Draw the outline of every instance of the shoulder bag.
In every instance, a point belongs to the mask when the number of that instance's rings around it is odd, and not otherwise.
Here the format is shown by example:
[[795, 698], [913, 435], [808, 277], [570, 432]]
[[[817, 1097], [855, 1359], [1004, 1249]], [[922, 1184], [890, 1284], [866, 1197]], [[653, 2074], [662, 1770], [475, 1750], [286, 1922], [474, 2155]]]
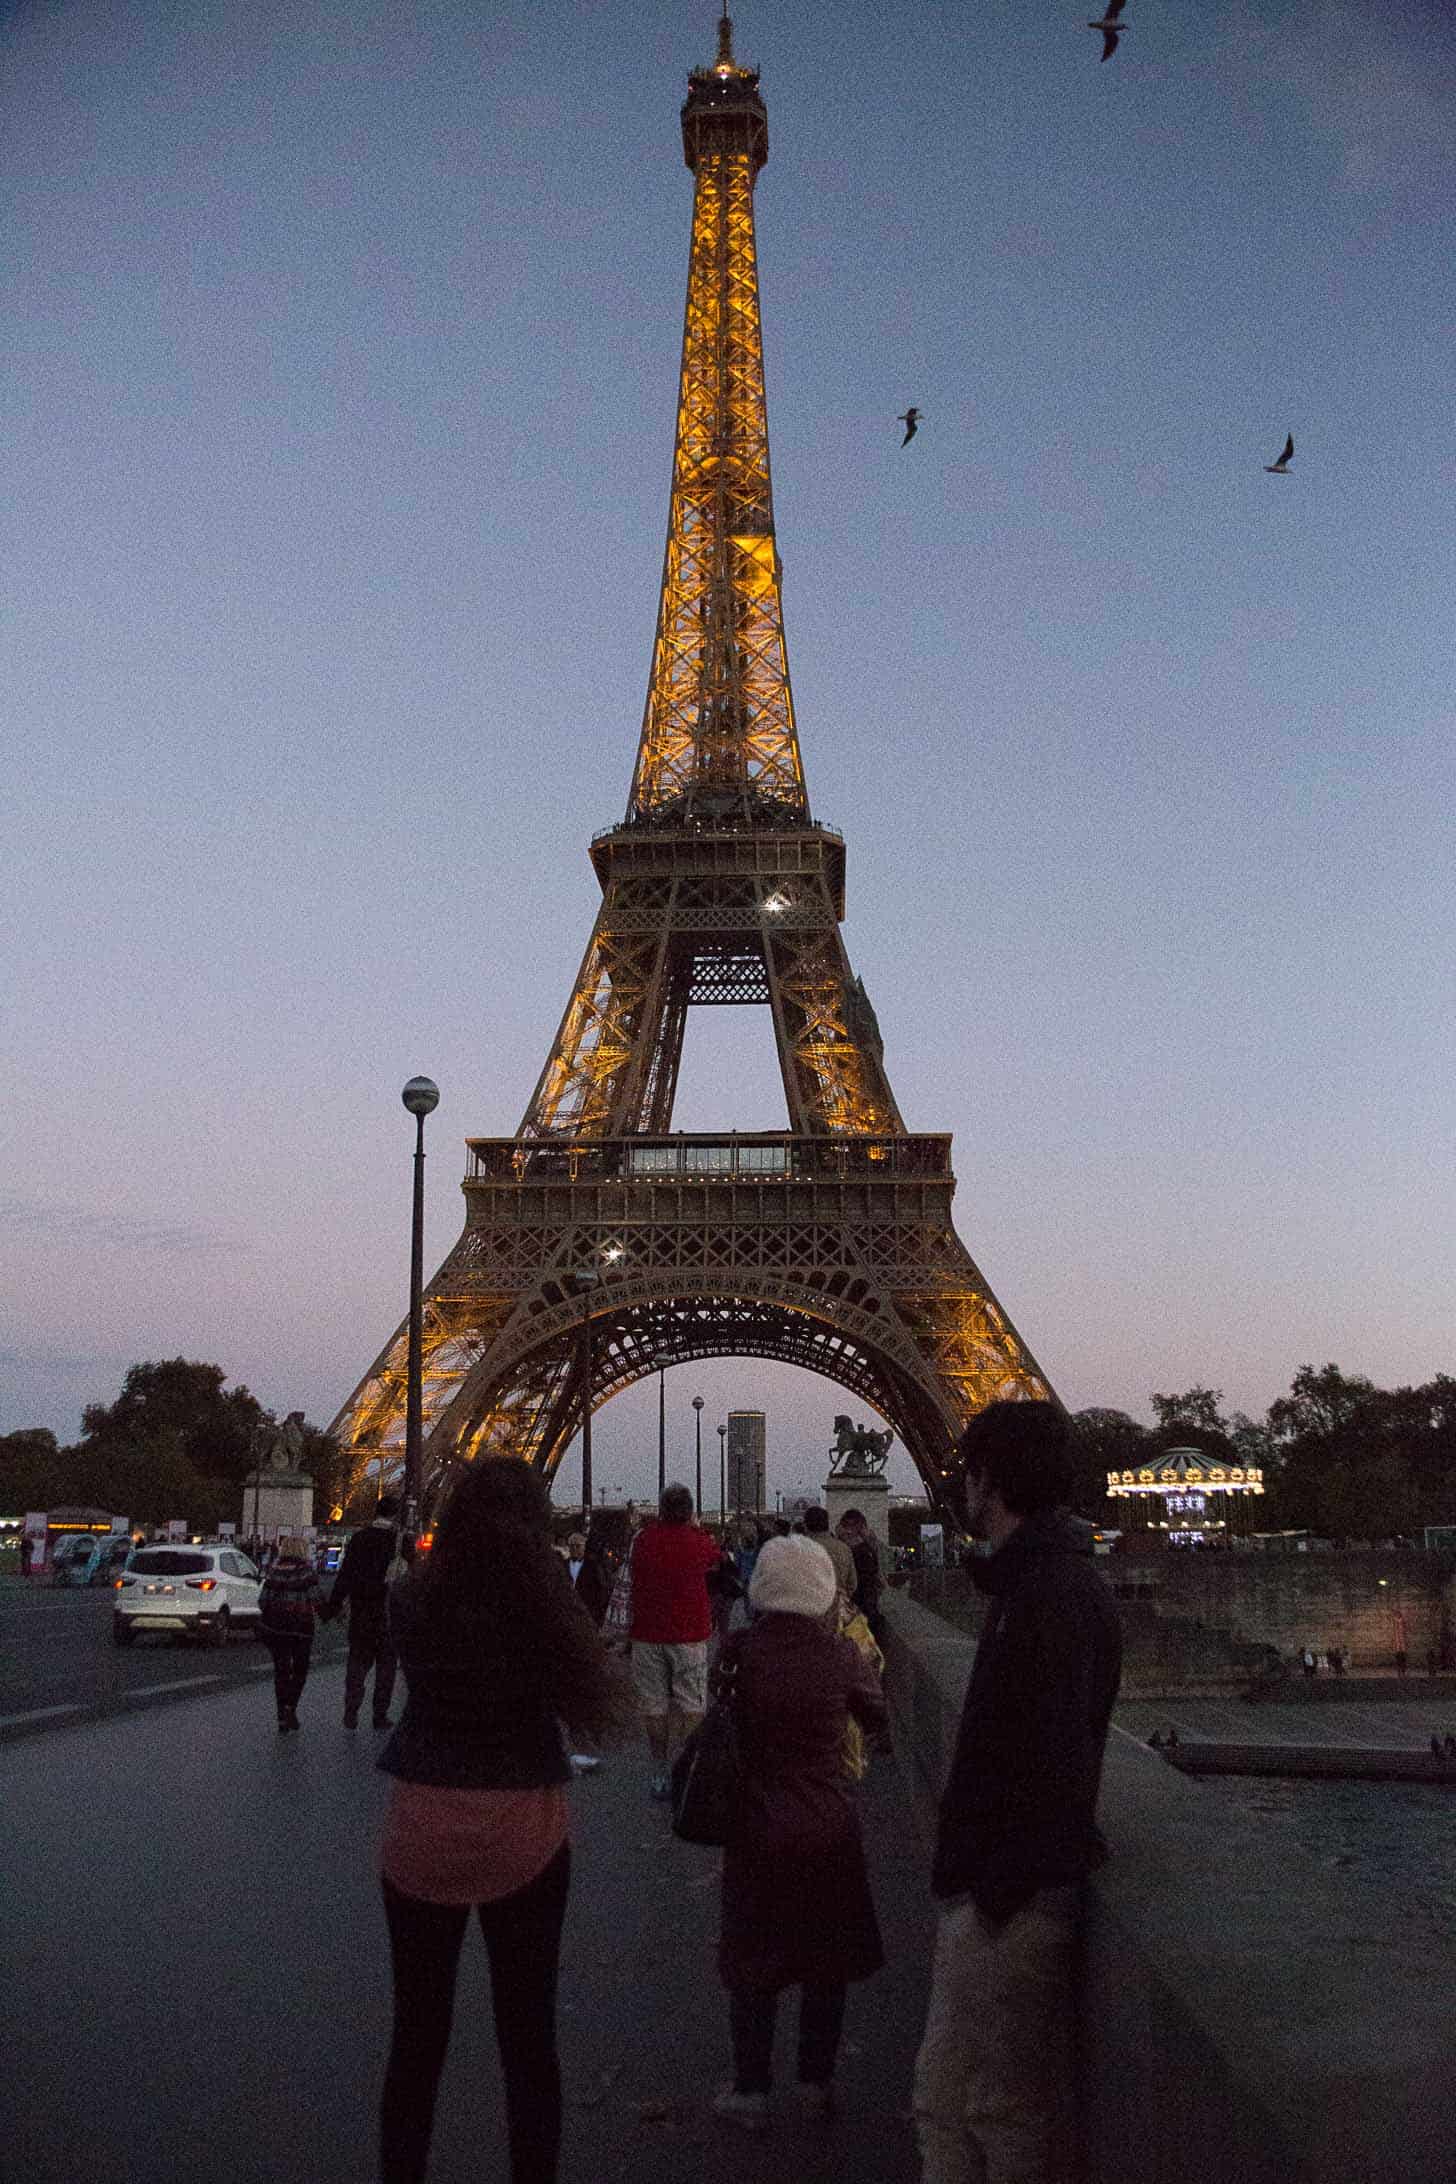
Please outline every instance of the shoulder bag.
[[733, 1700], [733, 1675], [724, 1676], [718, 1694], [677, 1757], [671, 1774], [672, 1830], [682, 1840], [710, 1847], [722, 1847], [727, 1843], [736, 1815], [742, 1784], [742, 1763]]

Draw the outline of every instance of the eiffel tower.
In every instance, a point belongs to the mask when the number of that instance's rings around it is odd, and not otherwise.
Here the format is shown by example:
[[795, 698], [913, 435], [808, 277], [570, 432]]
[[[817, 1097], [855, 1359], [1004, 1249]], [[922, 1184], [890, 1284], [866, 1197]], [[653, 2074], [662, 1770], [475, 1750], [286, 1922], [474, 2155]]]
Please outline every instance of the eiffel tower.
[[[438, 1483], [453, 1463], [519, 1455], [551, 1474], [589, 1411], [664, 1364], [722, 1355], [766, 1356], [812, 1369], [860, 1396], [891, 1423], [936, 1499], [960, 1426], [991, 1399], [1049, 1395], [1048, 1384], [953, 1229], [950, 1136], [907, 1132], [889, 1083], [875, 1014], [843, 946], [845, 842], [811, 816], [790, 689], [772, 503], [753, 201], [768, 142], [758, 71], [738, 64], [726, 13], [712, 65], [692, 71], [680, 121], [694, 198], [668, 534], [645, 711], [626, 818], [589, 846], [603, 902], [550, 1054], [514, 1137], [469, 1139], [465, 1231], [424, 1292], [423, 1401], [425, 1480]], [[687, 1135], [670, 1130], [688, 1009], [747, 1004], [770, 1010], [791, 1127], [786, 1133]], [[402, 1454], [408, 1325], [397, 1330], [333, 1423], [355, 1482]]]

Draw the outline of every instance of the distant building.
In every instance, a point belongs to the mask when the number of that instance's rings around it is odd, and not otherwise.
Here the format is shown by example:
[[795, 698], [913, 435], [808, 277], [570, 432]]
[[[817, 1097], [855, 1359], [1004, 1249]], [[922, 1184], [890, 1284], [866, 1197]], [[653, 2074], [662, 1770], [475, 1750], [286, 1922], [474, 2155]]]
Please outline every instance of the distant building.
[[727, 1437], [726, 1441], [728, 1506], [731, 1510], [762, 1511], [766, 1493], [766, 1418], [763, 1412], [756, 1410], [730, 1410], [727, 1415]]

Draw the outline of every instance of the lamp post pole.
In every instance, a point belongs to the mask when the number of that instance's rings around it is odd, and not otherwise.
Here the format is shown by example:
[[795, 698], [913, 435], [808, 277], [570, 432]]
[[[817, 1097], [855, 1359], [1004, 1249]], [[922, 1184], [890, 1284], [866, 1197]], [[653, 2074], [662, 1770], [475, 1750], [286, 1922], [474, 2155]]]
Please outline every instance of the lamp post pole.
[[696, 1396], [691, 1400], [695, 1413], [696, 1451], [696, 1503], [695, 1514], [701, 1521], [702, 1509], [702, 1466], [701, 1417], [704, 1406], [704, 1399], [700, 1396]]
[[720, 1444], [720, 1524], [726, 1530], [726, 1423], [720, 1423], [717, 1428]]
[[666, 1485], [666, 1434], [665, 1411], [665, 1372], [667, 1359], [659, 1354], [656, 1362], [659, 1378], [658, 1488], [659, 1504]]
[[589, 1309], [590, 1293], [598, 1280], [595, 1268], [582, 1267], [577, 1269], [574, 1278], [577, 1289], [586, 1296], [588, 1309], [580, 1330], [580, 1373], [582, 1386], [581, 1433], [582, 1444], [581, 1479], [583, 1522], [589, 1525], [593, 1491], [592, 1460], [592, 1405], [593, 1339]]
[[416, 1119], [416, 1144], [414, 1156], [407, 1376], [403, 1536], [413, 1539], [419, 1535], [422, 1491], [422, 1306], [424, 1191], [424, 1121], [438, 1104], [439, 1092], [434, 1082], [422, 1076], [410, 1079], [401, 1092], [402, 1103]]

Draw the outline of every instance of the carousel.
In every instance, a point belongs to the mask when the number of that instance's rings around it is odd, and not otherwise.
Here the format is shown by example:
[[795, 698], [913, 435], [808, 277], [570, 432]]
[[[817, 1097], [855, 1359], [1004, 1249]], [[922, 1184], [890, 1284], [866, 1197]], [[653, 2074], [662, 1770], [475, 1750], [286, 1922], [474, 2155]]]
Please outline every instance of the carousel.
[[1150, 1464], [1108, 1473], [1108, 1498], [1121, 1504], [1128, 1531], [1161, 1533], [1170, 1547], [1220, 1546], [1247, 1535], [1256, 1498], [1264, 1493], [1263, 1471], [1257, 1466], [1224, 1463], [1195, 1448], [1173, 1448]]

